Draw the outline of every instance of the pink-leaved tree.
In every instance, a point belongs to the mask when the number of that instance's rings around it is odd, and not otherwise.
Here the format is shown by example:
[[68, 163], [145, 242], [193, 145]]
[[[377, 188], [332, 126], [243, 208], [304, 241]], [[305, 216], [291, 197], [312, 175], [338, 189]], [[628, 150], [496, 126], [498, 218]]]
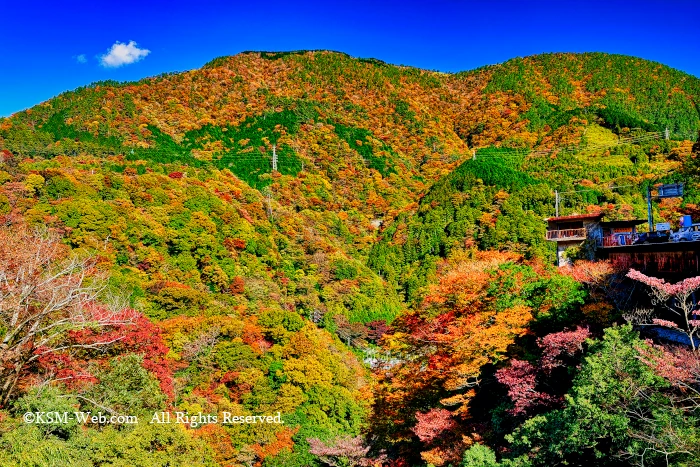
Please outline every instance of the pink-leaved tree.
[[556, 377], [553, 373], [554, 369], [567, 366], [567, 359], [576, 358], [583, 353], [583, 345], [587, 339], [591, 337], [590, 331], [583, 327], [578, 327], [574, 330], [567, 330], [549, 334], [537, 340], [537, 344], [542, 350], [542, 356], [536, 364], [516, 359], [511, 360], [509, 366], [500, 369], [495, 373], [498, 381], [508, 387], [508, 394], [514, 405], [509, 411], [512, 415], [519, 416], [525, 415], [539, 407], [551, 407], [562, 403], [563, 399], [557, 395], [537, 390], [538, 382], [542, 387], [547, 387], [547, 381]]
[[369, 467], [379, 464], [380, 466], [383, 458], [377, 459], [373, 459], [368, 456], [371, 447], [366, 446], [362, 437], [358, 436], [353, 437], [347, 435], [325, 442], [317, 438], [311, 438], [307, 439], [310, 447], [309, 452], [317, 456], [321, 462], [332, 467]]
[[700, 312], [693, 298], [694, 292], [700, 289], [700, 276], [689, 278], [674, 284], [669, 283], [662, 279], [648, 276], [634, 269], [630, 269], [626, 276], [650, 287], [650, 296], [654, 305], [663, 307], [679, 317], [682, 322], [681, 326], [673, 321], [655, 318], [648, 320], [648, 314], [643, 312], [636, 313], [631, 320], [640, 325], [653, 324], [682, 332], [689, 337], [692, 348], [696, 351], [695, 337], [699, 335], [700, 329]]

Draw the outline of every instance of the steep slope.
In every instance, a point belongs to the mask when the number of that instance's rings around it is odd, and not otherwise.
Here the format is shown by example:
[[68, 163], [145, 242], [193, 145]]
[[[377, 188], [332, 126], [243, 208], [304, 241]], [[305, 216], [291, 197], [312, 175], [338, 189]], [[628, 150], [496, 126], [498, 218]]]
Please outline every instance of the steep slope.
[[652, 204], [655, 219], [676, 225], [680, 214], [687, 205], [693, 206], [699, 198], [697, 179], [679, 171], [677, 162], [668, 160], [666, 155], [689, 149], [689, 144], [663, 140], [653, 140], [637, 144], [614, 147], [618, 154], [596, 157], [564, 153], [549, 157], [528, 156], [500, 150], [478, 151], [476, 159], [466, 161], [449, 174], [437, 181], [421, 199], [415, 212], [400, 214], [392, 225], [385, 229], [369, 255], [368, 264], [385, 278], [396, 285], [410, 302], [414, 303], [419, 297], [419, 291], [433, 279], [436, 262], [456, 251], [474, 246], [482, 250], [496, 250], [517, 252], [528, 258], [539, 257], [553, 264], [555, 260], [553, 244], [545, 240], [546, 218], [554, 215], [554, 189], [560, 192], [560, 211], [564, 214], [595, 212], [602, 213], [606, 220], [646, 217], [645, 188], [661, 182], [685, 182], [687, 187], [682, 205], [673, 201]]
[[[553, 253], [545, 239], [543, 218], [553, 213], [552, 190], [569, 191], [561, 205], [566, 212], [600, 209], [611, 217], [644, 216], [642, 192], [646, 184], [687, 177], [674, 171], [690, 151], [689, 135], [700, 127], [696, 102], [700, 99], [700, 80], [655, 63], [629, 57], [601, 54], [554, 54], [530, 57], [451, 76], [328, 52], [273, 53], [253, 52], [213, 60], [201, 69], [126, 83], [103, 82], [69, 92], [0, 122], [0, 214], [5, 222], [45, 225], [60, 232], [76, 253], [95, 253], [100, 267], [111, 273], [110, 290], [127, 293], [133, 306], [158, 323], [176, 371], [175, 405], [191, 412], [233, 410], [246, 415], [282, 410], [287, 426], [266, 430], [210, 427], [199, 434], [214, 448], [213, 457], [222, 464], [307, 465], [313, 462], [307, 439], [359, 434], [367, 417], [370, 395], [359, 349], [379, 342], [388, 322], [401, 315], [401, 326], [413, 330], [408, 305], [419, 307], [440, 269], [486, 250], [504, 250], [503, 268], [532, 259], [525, 271], [534, 278]], [[658, 206], [657, 217], [671, 219], [681, 206]], [[670, 140], [642, 136], [669, 128]], [[509, 342], [500, 342], [490, 358], [501, 358]], [[698, 198], [694, 179], [689, 181], [689, 203]], [[483, 289], [488, 284], [491, 262], [485, 260]], [[548, 270], [554, 284], [562, 278]], [[343, 344], [355, 344], [354, 355]]]
[[[160, 76], [135, 83], [103, 82], [62, 95], [28, 111], [21, 112], [5, 123], [21, 129], [31, 128], [39, 139], [34, 146], [13, 149], [54, 153], [79, 150], [81, 145], [53, 148], [49, 142], [67, 138], [117, 153], [145, 147], [154, 149], [139, 155], [151, 158], [219, 160], [218, 164], [257, 184], [249, 169], [268, 170], [272, 143], [280, 143], [281, 173], [298, 171], [302, 161], [309, 164], [338, 163], [341, 157], [351, 166], [366, 165], [377, 170], [385, 178], [396, 175], [391, 186], [421, 188], [414, 177], [427, 177], [428, 181], [468, 152], [464, 142], [481, 148], [497, 142], [529, 148], [574, 141], [583, 121], [598, 121], [613, 128], [638, 127], [648, 130], [668, 130], [685, 139], [698, 128], [697, 96], [700, 92], [699, 79], [656, 63], [630, 57], [604, 54], [549, 54], [508, 61], [503, 64], [451, 75], [389, 65], [375, 60], [353, 59], [343, 54], [328, 52], [300, 53], [248, 53], [216, 59], [199, 70]], [[341, 147], [341, 154], [318, 154], [318, 149], [336, 145]], [[21, 137], [9, 135], [6, 127], [3, 135], [8, 146]]]

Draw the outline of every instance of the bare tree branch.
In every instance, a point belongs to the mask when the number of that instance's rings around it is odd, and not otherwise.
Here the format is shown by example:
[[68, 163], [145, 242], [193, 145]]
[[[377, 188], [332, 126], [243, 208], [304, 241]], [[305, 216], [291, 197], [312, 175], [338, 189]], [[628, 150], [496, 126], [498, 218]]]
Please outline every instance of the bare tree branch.
[[77, 350], [95, 349], [113, 344], [122, 338], [111, 336], [100, 339], [98, 334], [92, 342], [75, 342], [68, 338], [71, 331], [106, 329], [113, 326], [130, 324], [133, 317], [123, 311], [127, 298], [110, 296], [107, 307], [96, 307], [98, 297], [106, 288], [106, 277], [96, 270], [94, 259], [71, 256], [69, 248], [63, 245], [58, 235], [45, 229], [32, 229], [24, 225], [0, 225], [0, 331], [0, 405], [5, 405], [13, 394], [21, 376], [29, 366], [46, 355]]

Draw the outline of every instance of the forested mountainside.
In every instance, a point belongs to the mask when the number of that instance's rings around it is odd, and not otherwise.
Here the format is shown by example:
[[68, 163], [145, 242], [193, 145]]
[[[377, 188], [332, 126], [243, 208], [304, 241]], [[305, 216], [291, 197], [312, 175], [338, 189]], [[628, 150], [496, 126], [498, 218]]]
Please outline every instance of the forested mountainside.
[[[643, 340], [625, 321], [629, 313], [609, 292], [622, 278], [607, 264], [582, 261], [563, 273], [553, 267], [554, 246], [545, 241], [545, 218], [554, 215], [554, 190], [562, 192], [562, 213], [602, 213], [606, 219], [645, 218], [647, 186], [678, 180], [686, 184], [685, 198], [654, 203], [655, 218], [677, 224], [679, 214], [697, 214], [699, 162], [700, 79], [655, 63], [631, 57], [598, 53], [538, 55], [457, 74], [444, 74], [323, 51], [285, 53], [253, 52], [215, 59], [198, 70], [164, 75], [132, 83], [100, 82], [62, 95], [0, 121], [0, 259], [6, 279], [2, 309], [0, 360], [0, 442], [10, 465], [217, 465], [245, 466], [370, 465], [585, 465], [656, 464], [668, 456], [679, 465], [696, 465], [700, 435], [696, 411], [700, 367], [696, 353]], [[137, 425], [23, 424], [23, 412], [65, 409], [140, 415]], [[156, 411], [196, 414], [280, 415], [284, 424], [148, 424]], [[41, 308], [49, 298], [47, 285], [81, 292], [67, 295], [63, 307]], [[12, 308], [24, 310], [26, 321], [13, 317]], [[22, 295], [26, 281], [33, 284], [30, 296]]]

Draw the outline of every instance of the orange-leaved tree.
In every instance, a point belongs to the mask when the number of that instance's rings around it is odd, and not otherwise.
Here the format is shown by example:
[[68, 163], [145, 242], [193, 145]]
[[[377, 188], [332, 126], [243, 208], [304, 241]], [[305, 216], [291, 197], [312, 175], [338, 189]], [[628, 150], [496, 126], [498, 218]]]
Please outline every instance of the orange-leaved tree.
[[376, 431], [390, 442], [405, 442], [417, 439], [422, 443], [422, 457], [424, 461], [436, 465], [456, 460], [470, 441], [466, 427], [470, 414], [470, 401], [473, 397], [484, 365], [498, 361], [517, 337], [527, 332], [527, 325], [532, 318], [531, 307], [517, 301], [506, 307], [497, 305], [495, 296], [489, 290], [499, 267], [507, 263], [520, 261], [517, 255], [497, 252], [477, 252], [472, 260], [445, 261], [438, 272], [438, 283], [430, 287], [422, 305], [415, 311], [400, 317], [394, 325], [394, 334], [385, 337], [386, 345], [395, 360], [382, 372], [375, 407]]

